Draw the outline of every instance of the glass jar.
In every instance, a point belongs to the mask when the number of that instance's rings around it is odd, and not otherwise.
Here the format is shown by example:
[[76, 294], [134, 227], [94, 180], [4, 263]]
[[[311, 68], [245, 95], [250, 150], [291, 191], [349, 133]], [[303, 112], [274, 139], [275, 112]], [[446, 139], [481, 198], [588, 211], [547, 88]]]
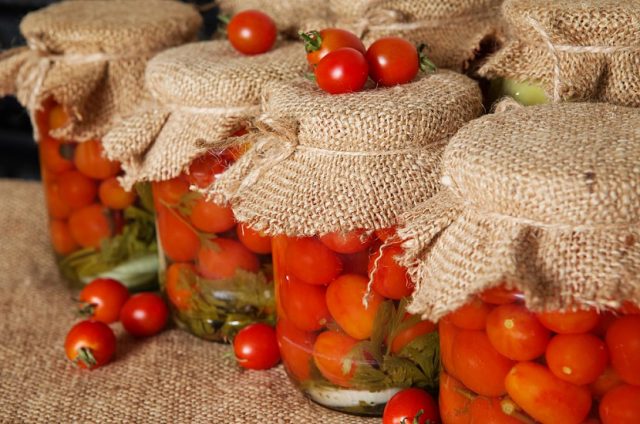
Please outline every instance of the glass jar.
[[[387, 401], [402, 388], [416, 386], [436, 390], [438, 374], [438, 337], [434, 324], [406, 313], [407, 298], [411, 295], [413, 288], [405, 269], [397, 264], [394, 258], [402, 249], [396, 244], [383, 242], [394, 235], [393, 229], [368, 233], [362, 230], [345, 233], [330, 233], [320, 237], [297, 238], [278, 236], [273, 239], [273, 253], [278, 319], [276, 330], [284, 366], [293, 382], [312, 400], [331, 409], [362, 415], [380, 415]], [[372, 288], [367, 295], [370, 278]]]
[[628, 304], [618, 312], [599, 312], [594, 309], [560, 313], [556, 312], [532, 313], [525, 307], [521, 293], [500, 286], [485, 291], [470, 302], [442, 319], [439, 324], [442, 371], [440, 393], [440, 406], [443, 423], [497, 422], [504, 423], [613, 423], [620, 424], [637, 422], [640, 417], [640, 310]]
[[169, 180], [152, 183], [154, 201], [157, 212], [157, 229], [161, 256], [160, 277], [161, 285], [171, 305], [174, 319], [178, 326], [206, 340], [221, 342], [227, 342], [243, 327], [254, 322], [273, 322], [275, 316], [271, 256], [271, 239], [236, 221], [230, 208], [207, 200], [198, 192], [189, 188], [204, 188], [210, 185], [217, 175], [233, 163], [241, 153], [242, 148], [231, 148], [219, 153], [209, 152], [193, 161], [188, 170], [177, 177]]
[[117, 178], [121, 171], [119, 163], [104, 158], [102, 145], [99, 140], [80, 142], [69, 140], [59, 140], [49, 135], [50, 131], [65, 126], [68, 116], [62, 105], [47, 101], [35, 116], [39, 137], [38, 143], [41, 172], [49, 218], [50, 236], [57, 263], [62, 275], [74, 287], [79, 288], [98, 277], [115, 278], [133, 290], [143, 290], [156, 288], [158, 262], [155, 235], [153, 205], [149, 184], [138, 184], [133, 192], [126, 192], [120, 185]]

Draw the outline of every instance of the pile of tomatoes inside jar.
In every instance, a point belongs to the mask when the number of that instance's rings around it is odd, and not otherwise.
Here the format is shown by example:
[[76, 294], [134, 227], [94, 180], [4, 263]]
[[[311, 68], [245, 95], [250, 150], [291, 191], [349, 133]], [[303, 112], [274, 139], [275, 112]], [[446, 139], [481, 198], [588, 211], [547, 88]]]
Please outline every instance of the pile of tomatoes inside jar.
[[440, 321], [439, 326], [443, 370], [440, 385], [440, 404], [443, 421], [449, 423], [492, 422], [509, 423], [566, 423], [601, 422], [605, 424], [634, 422], [632, 417], [640, 418], [640, 406], [636, 403], [640, 392], [640, 309], [627, 305], [619, 312], [601, 312], [591, 309], [562, 312], [533, 313], [524, 306], [521, 293], [500, 286], [486, 291]]

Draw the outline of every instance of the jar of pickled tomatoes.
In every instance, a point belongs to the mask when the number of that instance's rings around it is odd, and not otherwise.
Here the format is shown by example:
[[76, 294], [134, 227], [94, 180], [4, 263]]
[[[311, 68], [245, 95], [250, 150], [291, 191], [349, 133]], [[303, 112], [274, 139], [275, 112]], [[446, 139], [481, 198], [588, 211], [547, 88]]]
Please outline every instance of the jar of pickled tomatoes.
[[28, 14], [19, 26], [29, 46], [5, 52], [0, 60], [0, 94], [15, 94], [31, 115], [39, 155], [49, 221], [50, 238], [61, 273], [74, 286], [82, 286], [98, 276], [116, 278], [134, 290], [156, 287], [158, 264], [150, 186], [141, 185], [127, 191], [120, 185], [121, 164], [105, 156], [102, 139], [117, 118], [131, 111], [144, 96], [143, 75], [147, 59], [159, 50], [193, 40], [201, 23], [200, 15], [193, 7], [175, 2], [152, 0], [148, 2], [115, 2], [98, 0], [90, 2], [61, 2]]
[[141, 142], [130, 159], [123, 160], [124, 182], [128, 186], [147, 181], [151, 182], [156, 215], [161, 286], [170, 304], [174, 320], [180, 328], [206, 340], [224, 342], [230, 341], [239, 330], [252, 322], [275, 322], [275, 301], [271, 252], [271, 238], [237, 221], [229, 205], [206, 197], [203, 193], [227, 168], [234, 165], [253, 141], [247, 136], [243, 139], [246, 123], [260, 113], [260, 87], [269, 81], [291, 78], [305, 69], [304, 52], [295, 44], [279, 44], [271, 51], [261, 55], [246, 56], [238, 52], [225, 40], [195, 43], [165, 51], [150, 61], [146, 74], [146, 84], [153, 97], [151, 104], [143, 106], [131, 116], [122, 121], [106, 138], [106, 148], [113, 157], [129, 156], [133, 139]]
[[[639, 120], [640, 110], [604, 104], [568, 103], [505, 110], [472, 122], [452, 138], [443, 155], [443, 191], [411, 213], [400, 231], [406, 253], [400, 259], [420, 286], [408, 310], [438, 321], [442, 370], [440, 381], [440, 412], [444, 423], [500, 422], [509, 423], [578, 423], [628, 424], [640, 420], [640, 294], [636, 270], [640, 265], [638, 234], [640, 194], [637, 184], [631, 183], [640, 159], [640, 134], [628, 122]], [[610, 122], [597, 121], [599, 116], [613, 116]]]
[[[312, 400], [334, 410], [363, 415], [380, 415], [388, 399], [403, 388], [414, 386], [436, 391], [438, 374], [438, 339], [434, 323], [407, 312], [406, 307], [414, 287], [405, 269], [395, 261], [402, 251], [394, 229], [399, 214], [435, 193], [439, 158], [446, 141], [440, 138], [481, 113], [481, 94], [475, 82], [460, 74], [442, 71], [403, 86], [368, 90], [336, 97], [322, 92], [309, 81], [269, 84], [264, 92], [266, 114], [261, 117], [257, 143], [224, 173], [220, 175], [208, 193], [215, 198], [229, 201], [238, 220], [272, 237], [277, 316], [276, 331], [284, 366], [294, 383]], [[433, 118], [443, 111], [452, 119], [445, 120]]]

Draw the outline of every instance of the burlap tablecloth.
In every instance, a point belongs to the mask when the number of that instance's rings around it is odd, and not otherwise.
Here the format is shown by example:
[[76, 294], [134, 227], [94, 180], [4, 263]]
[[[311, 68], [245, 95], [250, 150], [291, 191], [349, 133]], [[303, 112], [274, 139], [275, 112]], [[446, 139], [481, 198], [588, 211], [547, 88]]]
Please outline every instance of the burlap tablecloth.
[[49, 248], [43, 196], [40, 183], [0, 180], [0, 325], [0, 423], [88, 423], [306, 423], [368, 423], [380, 421], [338, 414], [311, 403], [299, 393], [287, 378], [281, 366], [266, 372], [240, 371], [235, 365], [231, 349], [227, 346], [205, 342], [176, 329], [170, 329], [155, 337], [145, 340], [136, 340], [126, 334], [119, 325], [114, 326], [118, 338], [117, 359], [107, 366], [91, 372], [77, 369], [65, 358], [63, 347], [65, 335], [75, 321], [72, 295], [58, 276]]

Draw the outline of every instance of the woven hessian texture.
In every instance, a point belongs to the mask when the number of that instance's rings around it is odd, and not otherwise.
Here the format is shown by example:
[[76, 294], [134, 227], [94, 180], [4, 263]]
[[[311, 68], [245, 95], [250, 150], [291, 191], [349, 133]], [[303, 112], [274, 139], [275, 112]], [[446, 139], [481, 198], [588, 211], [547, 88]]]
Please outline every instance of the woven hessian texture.
[[146, 73], [146, 86], [153, 96], [152, 100], [140, 106], [137, 111], [117, 124], [103, 141], [107, 157], [121, 162], [125, 174], [121, 181], [126, 188], [139, 181], [161, 181], [175, 177], [186, 169], [194, 159], [209, 150], [219, 151], [235, 142], [229, 138], [260, 112], [260, 91], [267, 82], [294, 79], [303, 74], [307, 67], [304, 50], [301, 43], [281, 43], [271, 51], [262, 55], [248, 56], [240, 54], [226, 40], [195, 43], [167, 50], [150, 61]]
[[503, 14], [508, 26], [508, 36], [504, 48], [491, 57], [479, 71], [481, 75], [491, 78], [500, 77], [539, 84], [546, 92], [549, 98], [556, 101], [565, 100], [577, 101], [593, 100], [636, 107], [640, 106], [640, 0], [587, 0], [579, 1], [551, 0], [507, 0], [503, 6]]
[[122, 423], [229, 423], [354, 424], [379, 422], [331, 412], [306, 400], [288, 380], [282, 366], [263, 372], [241, 372], [234, 363], [232, 351], [229, 346], [206, 342], [177, 329], [170, 329], [148, 340], [136, 340], [126, 334], [118, 324], [114, 326], [118, 340], [117, 359], [106, 367], [90, 372], [77, 369], [66, 359], [63, 348], [65, 335], [75, 321], [72, 294], [58, 275], [48, 244], [44, 201], [40, 184], [0, 180], [0, 198], [4, 199], [0, 212], [0, 225], [4, 242], [0, 244], [0, 315], [3, 319], [0, 343], [0, 422], [9, 424], [24, 423], [66, 423], [77, 422]]
[[477, 84], [466, 76], [448, 71], [441, 71], [432, 75], [423, 75], [415, 82], [390, 88], [367, 89], [361, 92], [338, 95], [326, 94], [309, 81], [269, 84], [264, 92], [264, 114], [258, 122], [259, 131], [255, 133], [256, 143], [238, 162], [218, 177], [216, 182], [207, 193], [216, 201], [230, 203], [238, 220], [271, 235], [311, 236], [341, 230], [388, 228], [395, 224], [398, 215], [433, 195], [438, 187], [441, 153], [448, 140], [462, 125], [480, 115], [482, 109], [480, 92]]
[[558, 310], [589, 306], [601, 309], [617, 308], [624, 299], [640, 303], [640, 109], [605, 104], [567, 103], [511, 109], [475, 120], [453, 137], [443, 156], [443, 182], [447, 188], [403, 217], [403, 226], [399, 231], [406, 253], [402, 260], [418, 286], [409, 310], [435, 320], [463, 305], [475, 294], [503, 282], [524, 292], [528, 307], [534, 310]]
[[201, 24], [201, 16], [192, 6], [169, 0], [97, 0], [93, 1], [67, 1], [55, 4], [31, 13], [24, 18], [20, 28], [30, 47], [17, 49], [0, 57], [0, 95], [15, 94], [19, 100], [33, 115], [46, 99], [52, 98], [64, 106], [70, 117], [68, 125], [51, 132], [56, 137], [81, 142], [102, 137], [117, 119], [131, 112], [145, 96], [143, 81], [144, 69], [149, 58], [160, 51], [194, 39]]
[[426, 43], [428, 56], [437, 66], [461, 71], [467, 70], [472, 61], [480, 58], [481, 45], [498, 43], [502, 36], [502, 26], [499, 9], [503, 0], [435, 0], [425, 1], [403, 0], [330, 0], [329, 20], [315, 19], [307, 21], [303, 26], [304, 30], [319, 29], [334, 26], [350, 30], [361, 36], [367, 46], [379, 38], [391, 36], [403, 37], [416, 44]]

